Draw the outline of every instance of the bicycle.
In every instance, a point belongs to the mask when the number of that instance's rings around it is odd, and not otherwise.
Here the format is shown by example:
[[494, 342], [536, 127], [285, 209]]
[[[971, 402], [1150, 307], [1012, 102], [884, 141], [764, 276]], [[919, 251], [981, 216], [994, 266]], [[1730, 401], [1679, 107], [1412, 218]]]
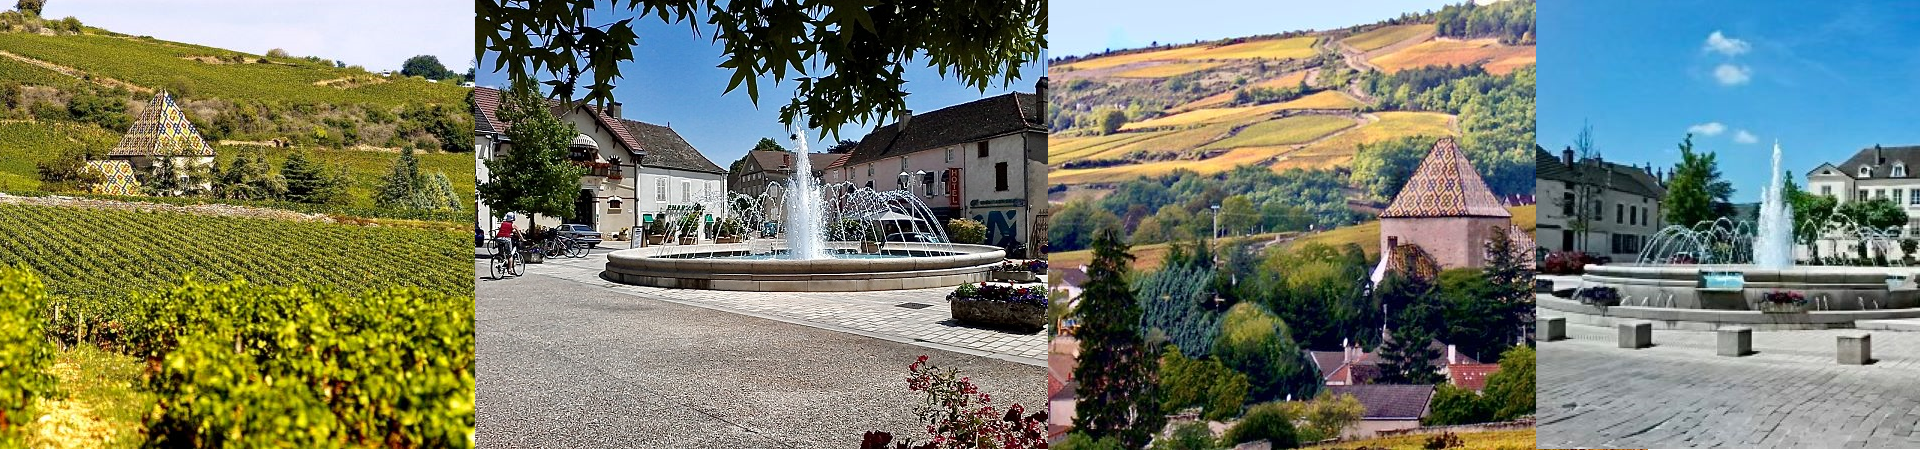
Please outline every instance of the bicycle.
[[518, 245], [513, 249], [503, 252], [501, 248], [500, 241], [496, 239], [493, 247], [494, 253], [491, 258], [491, 273], [496, 280], [502, 279], [507, 275], [518, 277], [524, 274], [525, 264], [517, 250]]

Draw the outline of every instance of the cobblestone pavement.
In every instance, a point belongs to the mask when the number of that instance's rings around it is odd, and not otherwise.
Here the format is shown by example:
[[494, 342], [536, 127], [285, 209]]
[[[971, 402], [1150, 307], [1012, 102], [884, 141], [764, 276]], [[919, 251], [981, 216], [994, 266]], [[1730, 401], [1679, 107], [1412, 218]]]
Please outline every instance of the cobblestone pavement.
[[1551, 448], [1920, 448], [1920, 333], [1872, 331], [1872, 355], [1879, 361], [1869, 366], [1836, 365], [1836, 335], [1854, 330], [1754, 332], [1752, 348], [1759, 353], [1739, 358], [1715, 356], [1716, 335], [1711, 332], [1655, 330], [1652, 349], [1618, 349], [1614, 329], [1569, 324], [1569, 340], [1540, 343], [1538, 383], [1538, 446]]
[[503, 280], [479, 279], [476, 285], [476, 446], [483, 448], [854, 448], [868, 429], [925, 437], [914, 411], [924, 397], [906, 389], [907, 365], [923, 354], [937, 367], [958, 369], [992, 397], [990, 405], [1003, 409], [1018, 402], [1032, 412], [1044, 404], [1044, 368], [988, 357], [967, 355], [814, 327], [621, 294], [609, 295], [605, 288], [548, 276], [530, 275]]
[[[600, 278], [606, 257], [596, 254], [585, 258], [562, 258], [528, 266], [527, 276], [548, 276], [596, 286], [610, 292], [666, 301], [838, 331], [1044, 367], [1047, 351], [1047, 338], [1045, 332], [1019, 333], [960, 325], [954, 322], [945, 297], [952, 288], [863, 292], [798, 293], [715, 291], [645, 287], [619, 284]], [[918, 309], [900, 306], [912, 303]]]

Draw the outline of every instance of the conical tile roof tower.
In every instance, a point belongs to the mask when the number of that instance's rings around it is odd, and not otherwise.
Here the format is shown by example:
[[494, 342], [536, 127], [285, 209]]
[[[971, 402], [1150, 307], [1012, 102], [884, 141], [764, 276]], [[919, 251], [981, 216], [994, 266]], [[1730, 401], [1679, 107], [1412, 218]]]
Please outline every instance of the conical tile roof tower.
[[1511, 218], [1510, 214], [1492, 193], [1470, 162], [1458, 148], [1452, 138], [1443, 138], [1437, 142], [1380, 217], [1385, 218], [1456, 217], [1492, 217]]
[[120, 141], [109, 152], [108, 156], [215, 156], [214, 150], [204, 141], [195, 128], [188, 120], [185, 114], [165, 91], [156, 94], [149, 102]]

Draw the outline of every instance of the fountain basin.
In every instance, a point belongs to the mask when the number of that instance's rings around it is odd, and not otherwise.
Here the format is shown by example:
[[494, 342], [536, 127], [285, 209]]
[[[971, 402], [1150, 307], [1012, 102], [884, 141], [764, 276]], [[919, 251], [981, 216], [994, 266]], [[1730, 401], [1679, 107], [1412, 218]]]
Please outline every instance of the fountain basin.
[[1809, 309], [1821, 311], [1886, 310], [1920, 308], [1920, 288], [1916, 288], [1914, 278], [1920, 271], [1912, 268], [1843, 266], [1797, 266], [1784, 269], [1763, 269], [1753, 265], [1588, 265], [1581, 286], [1608, 286], [1619, 290], [1622, 306], [1742, 311], [1756, 311], [1765, 294], [1774, 291], [1789, 291], [1801, 293], [1810, 301]]
[[[602, 279], [625, 284], [671, 288], [741, 291], [804, 292], [837, 292], [937, 288], [985, 281], [989, 272], [1005, 259], [1005, 251], [999, 247], [959, 244], [893, 243], [886, 244], [880, 255], [853, 255], [849, 257], [807, 260], [741, 258], [755, 253], [754, 247], [746, 243], [651, 247], [616, 251], [609, 254]], [[854, 253], [859, 247], [859, 242], [827, 242], [827, 249], [836, 252]], [[787, 251], [786, 247], [778, 247], [775, 252]]]

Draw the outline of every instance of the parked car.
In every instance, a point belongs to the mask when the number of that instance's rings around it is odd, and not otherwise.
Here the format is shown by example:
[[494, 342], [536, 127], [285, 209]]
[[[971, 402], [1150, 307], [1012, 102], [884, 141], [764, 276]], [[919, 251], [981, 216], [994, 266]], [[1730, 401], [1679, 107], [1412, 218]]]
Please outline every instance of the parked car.
[[902, 242], [925, 243], [947, 243], [944, 239], [932, 233], [922, 232], [907, 232], [903, 233], [894, 233], [887, 236], [884, 242]]
[[590, 248], [595, 248], [602, 243], [602, 234], [589, 225], [579, 224], [563, 224], [556, 228], [556, 232], [574, 237], [579, 240], [588, 243]]

